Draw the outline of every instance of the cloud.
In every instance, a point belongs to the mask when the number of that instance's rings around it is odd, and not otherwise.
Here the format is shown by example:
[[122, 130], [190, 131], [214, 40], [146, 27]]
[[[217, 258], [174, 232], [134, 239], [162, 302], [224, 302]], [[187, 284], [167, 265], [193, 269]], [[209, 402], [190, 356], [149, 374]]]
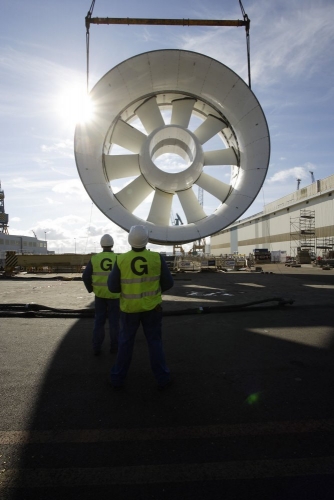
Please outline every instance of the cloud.
[[[325, 60], [333, 61], [332, 48], [334, 41], [334, 32], [331, 21], [334, 17], [334, 4], [327, 2], [314, 2], [310, 0], [303, 1], [302, 5], [292, 1], [282, 0], [278, 2], [270, 2], [263, 0], [252, 3], [247, 13], [251, 19], [250, 38], [251, 71], [252, 81], [259, 86], [266, 86], [278, 82], [284, 74], [287, 78], [309, 78], [314, 75]], [[206, 54], [222, 62], [238, 73], [247, 83], [248, 79], [247, 72], [246, 45], [243, 29], [239, 28], [215, 27], [217, 28], [204, 28], [199, 31], [191, 28], [179, 37], [183, 49], [192, 50]], [[219, 12], [221, 18], [226, 19], [226, 12]], [[216, 17], [211, 14], [210, 18]]]
[[[48, 243], [48, 249], [57, 252], [67, 252], [88, 253], [101, 251], [100, 242], [102, 235], [108, 233], [113, 236], [115, 243], [115, 251], [122, 252], [129, 250], [129, 246], [127, 240], [127, 233], [113, 223], [104, 218], [102, 223], [93, 224], [86, 221], [84, 217], [69, 215], [52, 219], [50, 218], [41, 220], [33, 227], [39, 239], [46, 239]], [[29, 235], [29, 231], [24, 232], [20, 232]]]
[[165, 153], [157, 158], [154, 162], [159, 169], [165, 172], [170, 173], [177, 173], [184, 170], [189, 166], [187, 161], [182, 158], [177, 154]]
[[30, 179], [26, 177], [17, 177], [11, 179], [11, 181], [6, 183], [7, 188], [9, 186], [15, 187], [15, 189], [23, 190], [28, 192], [33, 193], [37, 191], [45, 191], [57, 193], [67, 196], [68, 195], [72, 197], [87, 200], [87, 194], [80, 179], [67, 179], [63, 181], [59, 181], [58, 179], [48, 179], [36, 180]]
[[316, 166], [310, 163], [307, 163], [303, 166], [298, 166], [288, 169], [279, 171], [275, 173], [272, 177], [268, 178], [266, 182], [269, 184], [278, 183], [282, 183], [287, 181], [290, 179], [310, 179], [310, 172], [316, 170]]
[[[128, 251], [130, 247], [128, 243], [128, 233], [110, 221], [103, 217], [95, 223], [87, 222], [84, 217], [71, 215], [61, 216], [63, 217], [41, 219], [30, 228], [23, 230], [12, 227], [11, 234], [18, 234], [28, 236], [32, 236], [32, 229], [36, 234], [38, 239], [42, 240], [46, 239], [49, 251], [53, 251], [57, 253], [76, 253], [80, 254], [93, 253], [101, 251], [100, 242], [102, 235], [107, 233], [112, 235], [115, 242], [114, 251], [121, 253]], [[173, 253], [173, 247], [171, 246], [148, 244], [148, 248], [155, 251]], [[191, 245], [184, 245], [184, 250], [190, 249]], [[13, 217], [12, 220], [17, 219]]]
[[57, 201], [49, 197], [45, 197], [46, 200], [49, 205], [60, 205], [63, 204], [59, 201]]
[[83, 186], [83, 185], [79, 179], [72, 179], [63, 181], [57, 183], [52, 189], [53, 192], [62, 194], [66, 196], [66, 197], [70, 196], [72, 199], [74, 195], [74, 197], [82, 199], [87, 199], [87, 194]]
[[255, 43], [252, 47], [252, 74], [254, 79], [259, 85], [268, 84], [282, 78], [282, 73], [291, 78], [300, 77], [307, 79], [314, 75], [325, 58], [332, 59], [332, 48], [334, 40], [334, 32], [332, 26], [332, 20], [334, 16], [334, 5], [327, 2], [315, 2], [308, 0], [301, 4], [289, 1], [275, 3], [264, 1], [253, 4], [254, 21], [251, 25], [255, 34]]
[[52, 152], [59, 152], [64, 154], [69, 157], [73, 158], [74, 157], [73, 150], [73, 140], [67, 139], [64, 140], [59, 142], [53, 143], [49, 145], [43, 144], [40, 147], [42, 151], [43, 152], [47, 153]]
[[88, 225], [86, 229], [87, 229], [87, 233], [90, 237], [94, 237], [102, 235], [101, 234], [101, 229], [99, 227], [91, 225]]
[[55, 180], [51, 179], [46, 180], [34, 180], [30, 178], [23, 176], [19, 176], [21, 177], [16, 177], [6, 181], [6, 187], [13, 187], [16, 189], [31, 192], [38, 190], [50, 189], [54, 186]]

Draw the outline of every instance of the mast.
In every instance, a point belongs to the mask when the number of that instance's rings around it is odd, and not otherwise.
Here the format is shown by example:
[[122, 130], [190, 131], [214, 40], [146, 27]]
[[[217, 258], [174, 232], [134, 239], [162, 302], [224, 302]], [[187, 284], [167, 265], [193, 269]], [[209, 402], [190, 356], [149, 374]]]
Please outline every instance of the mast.
[[7, 234], [9, 234], [8, 229], [8, 214], [5, 213], [5, 209], [4, 202], [5, 195], [3, 190], [1, 187], [1, 180], [0, 183], [0, 233]]

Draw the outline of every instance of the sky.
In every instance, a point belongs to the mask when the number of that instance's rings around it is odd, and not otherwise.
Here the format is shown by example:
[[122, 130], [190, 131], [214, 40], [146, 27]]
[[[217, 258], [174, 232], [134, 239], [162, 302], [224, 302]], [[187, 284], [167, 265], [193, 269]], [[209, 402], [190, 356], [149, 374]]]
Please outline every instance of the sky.
[[[5, 211], [9, 216], [9, 234], [32, 236], [48, 240], [48, 249], [60, 253], [70, 252], [87, 253], [100, 251], [99, 240], [107, 232], [113, 235], [117, 252], [128, 251], [127, 233], [102, 214], [89, 197], [79, 177], [74, 156], [74, 136], [77, 104], [86, 87], [86, 40], [85, 17], [91, 6], [91, 0], [2, 0], [2, 22], [0, 36], [0, 182], [5, 194]], [[259, 194], [242, 218], [262, 211], [265, 205], [296, 190], [298, 178], [301, 188], [312, 183], [311, 171], [316, 179], [324, 179], [334, 173], [334, 25], [334, 3], [330, 0], [243, 0], [243, 6], [250, 20], [250, 51], [252, 90], [259, 101], [267, 120], [270, 134], [271, 154], [267, 176]], [[233, 27], [90, 25], [90, 62], [89, 83], [90, 89], [113, 67], [131, 57], [151, 50], [178, 49], [198, 52], [222, 62], [248, 83], [245, 29]], [[96, 0], [92, 17], [109, 17], [195, 19], [243, 19], [238, 0], [171, 0], [167, 2], [159, 0]], [[149, 245], [154, 250], [171, 252], [173, 247]], [[210, 209], [204, 193], [203, 210]]]

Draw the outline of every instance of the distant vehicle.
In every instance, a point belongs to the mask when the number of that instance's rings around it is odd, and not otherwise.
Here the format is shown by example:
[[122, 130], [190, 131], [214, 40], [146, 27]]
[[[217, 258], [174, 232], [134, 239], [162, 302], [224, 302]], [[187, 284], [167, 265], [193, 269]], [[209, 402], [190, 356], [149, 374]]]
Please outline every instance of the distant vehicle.
[[255, 262], [262, 261], [260, 262], [267, 261], [271, 262], [271, 252], [266, 248], [262, 248], [264, 249], [253, 249], [254, 258]]

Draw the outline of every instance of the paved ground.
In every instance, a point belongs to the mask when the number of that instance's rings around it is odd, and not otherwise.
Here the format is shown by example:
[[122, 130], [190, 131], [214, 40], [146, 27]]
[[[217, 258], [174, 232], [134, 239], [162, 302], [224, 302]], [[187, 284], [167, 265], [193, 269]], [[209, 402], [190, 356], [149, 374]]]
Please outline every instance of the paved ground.
[[[87, 293], [77, 275], [57, 276], [22, 276], [0, 281], [1, 402], [0, 411], [0, 497], [8, 500], [120, 498], [153, 499], [317, 499], [332, 499], [334, 483], [334, 437], [333, 366], [334, 332], [333, 318], [334, 272], [304, 266], [300, 268], [287, 268], [282, 265], [263, 265], [263, 272], [181, 274], [175, 275], [175, 287], [164, 296], [164, 341], [167, 360], [174, 377], [174, 385], [164, 392], [157, 391], [149, 366], [144, 336], [138, 331], [133, 360], [125, 389], [116, 393], [108, 386], [107, 377], [115, 355], [109, 355], [107, 343], [100, 358], [92, 356], [90, 342], [93, 319], [92, 296]], [[290, 299], [292, 304], [280, 305], [280, 299]], [[24, 306], [35, 303], [34, 312]]]

